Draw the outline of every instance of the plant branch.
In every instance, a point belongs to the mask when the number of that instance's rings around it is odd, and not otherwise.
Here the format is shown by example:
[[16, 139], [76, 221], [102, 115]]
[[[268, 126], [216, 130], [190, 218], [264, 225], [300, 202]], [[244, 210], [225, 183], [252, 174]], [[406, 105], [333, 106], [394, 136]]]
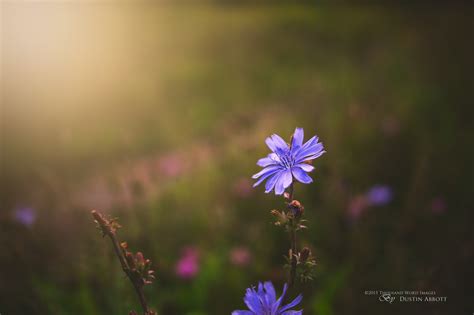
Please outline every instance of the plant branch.
[[[126, 243], [120, 244], [116, 236], [116, 232], [120, 225], [114, 220], [107, 219], [100, 213], [94, 210], [91, 213], [101, 230], [102, 230], [103, 236], [108, 236], [112, 242], [114, 250], [124, 272], [131, 282], [135, 290], [144, 313], [144, 315], [152, 315], [156, 313], [149, 308], [143, 291], [143, 285], [150, 283], [153, 278], [153, 271], [148, 269], [151, 263], [149, 260], [144, 260], [143, 255], [139, 251], [135, 256], [131, 253], [126, 251], [127, 245]], [[130, 314], [136, 314], [133, 310]]]

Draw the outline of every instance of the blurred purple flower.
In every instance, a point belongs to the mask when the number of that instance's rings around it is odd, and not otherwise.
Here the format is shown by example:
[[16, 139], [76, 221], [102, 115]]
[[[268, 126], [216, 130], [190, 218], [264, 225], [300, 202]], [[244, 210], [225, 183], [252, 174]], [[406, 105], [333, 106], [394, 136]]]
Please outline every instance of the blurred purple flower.
[[231, 263], [237, 266], [242, 266], [240, 267], [246, 266], [250, 263], [251, 259], [251, 254], [247, 247], [236, 247], [231, 250], [229, 255]]
[[175, 270], [177, 276], [183, 279], [191, 279], [195, 277], [199, 271], [199, 255], [198, 250], [192, 247], [187, 247], [189, 248], [184, 249], [182, 255], [178, 261], [176, 265]]
[[287, 284], [284, 285], [283, 292], [281, 296], [277, 299], [275, 290], [273, 285], [270, 281], [263, 284], [259, 283], [257, 291], [254, 286], [247, 289], [244, 297], [244, 301], [249, 310], [237, 310], [231, 313], [234, 315], [301, 315], [303, 314], [302, 310], [298, 311], [290, 310], [301, 302], [302, 298], [301, 294], [296, 297], [293, 301], [286, 305], [281, 305], [286, 293], [287, 288]]
[[273, 153], [271, 153], [266, 157], [258, 160], [257, 165], [265, 168], [251, 177], [254, 179], [258, 179], [254, 186], [255, 187], [266, 179], [265, 192], [268, 193], [274, 189], [276, 195], [281, 195], [292, 183], [294, 178], [300, 182], [306, 184], [310, 184], [313, 180], [307, 173], [312, 171], [315, 168], [307, 162], [317, 158], [325, 153], [322, 143], [318, 142], [318, 138], [316, 135], [303, 144], [304, 132], [302, 128], [296, 128], [292, 138], [290, 147], [280, 136], [274, 134], [265, 140], [267, 145]]
[[388, 186], [381, 185], [378, 185], [374, 186], [367, 192], [366, 197], [368, 201], [369, 204], [372, 205], [379, 206], [388, 204], [392, 199], [393, 195], [391, 188]]
[[435, 197], [431, 202], [431, 209], [432, 213], [439, 214], [444, 213], [446, 209], [446, 203], [443, 197]]
[[36, 212], [33, 208], [29, 207], [19, 207], [14, 210], [14, 219], [18, 222], [26, 226], [30, 226], [35, 222], [36, 218]]

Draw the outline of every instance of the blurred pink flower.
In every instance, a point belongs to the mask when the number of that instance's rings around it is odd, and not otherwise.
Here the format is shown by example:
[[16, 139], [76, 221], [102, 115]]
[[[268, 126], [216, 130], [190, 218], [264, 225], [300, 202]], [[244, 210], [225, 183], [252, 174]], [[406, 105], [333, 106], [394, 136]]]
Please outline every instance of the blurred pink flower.
[[180, 155], [176, 153], [170, 153], [160, 158], [158, 162], [159, 168], [159, 169], [165, 176], [170, 177], [176, 177], [182, 174], [184, 170], [183, 163], [183, 161]]
[[368, 200], [367, 199], [364, 195], [357, 195], [357, 196], [353, 198], [349, 201], [348, 210], [348, 214], [351, 219], [356, 220], [360, 217], [367, 208], [369, 204]]
[[446, 209], [446, 203], [443, 197], [437, 197], [431, 200], [431, 209], [432, 213], [439, 214], [444, 213]]
[[234, 247], [230, 252], [229, 257], [232, 264], [243, 267], [248, 265], [250, 263], [251, 259], [251, 254], [247, 247]]
[[251, 180], [247, 178], [242, 178], [240, 179], [239, 179], [234, 183], [233, 190], [236, 195], [240, 197], [246, 197], [250, 195], [253, 191], [252, 186], [253, 184]]
[[175, 271], [177, 276], [183, 279], [191, 279], [195, 277], [199, 271], [199, 253], [197, 249], [193, 247], [187, 247], [182, 251], [182, 255], [176, 264]]
[[393, 198], [393, 193], [392, 189], [388, 186], [384, 185], [375, 185], [369, 189], [366, 193], [362, 195], [358, 195], [352, 198], [349, 202], [347, 211], [350, 218], [356, 220], [367, 210], [369, 206], [382, 206], [387, 204], [391, 202]]

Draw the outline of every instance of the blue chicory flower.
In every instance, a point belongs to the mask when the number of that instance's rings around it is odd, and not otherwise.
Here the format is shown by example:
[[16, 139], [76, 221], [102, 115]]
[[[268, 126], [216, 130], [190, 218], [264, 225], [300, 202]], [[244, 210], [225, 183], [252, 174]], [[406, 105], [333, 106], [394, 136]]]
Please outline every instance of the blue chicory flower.
[[296, 311], [291, 309], [300, 303], [302, 299], [302, 294], [298, 295], [293, 301], [288, 304], [283, 306], [281, 305], [287, 290], [287, 284], [284, 285], [283, 292], [281, 296], [277, 299], [275, 290], [273, 284], [269, 281], [264, 283], [259, 283], [257, 290], [253, 287], [247, 289], [245, 294], [244, 301], [249, 310], [237, 310], [231, 313], [234, 315], [303, 315], [303, 310]]
[[266, 179], [265, 192], [268, 193], [274, 189], [276, 195], [282, 195], [286, 188], [290, 186], [294, 178], [300, 182], [306, 184], [310, 183], [314, 180], [306, 173], [313, 171], [314, 167], [306, 162], [317, 158], [326, 152], [323, 146], [316, 135], [303, 144], [304, 132], [302, 128], [296, 128], [289, 146], [280, 136], [274, 134], [265, 140], [266, 144], [273, 151], [266, 157], [259, 160], [256, 164], [264, 168], [262, 170], [251, 177], [259, 180], [254, 184], [254, 188]]

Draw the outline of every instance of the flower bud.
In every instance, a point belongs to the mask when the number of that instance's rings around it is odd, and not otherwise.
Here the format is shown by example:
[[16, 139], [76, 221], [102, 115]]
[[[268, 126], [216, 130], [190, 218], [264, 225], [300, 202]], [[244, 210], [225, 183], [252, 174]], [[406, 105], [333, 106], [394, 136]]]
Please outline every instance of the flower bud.
[[285, 213], [274, 209], [275, 210], [271, 210], [271, 212], [270, 212], [273, 216], [277, 218], [277, 222], [274, 224], [279, 225], [286, 224], [288, 220], [288, 219]]
[[295, 218], [299, 218], [303, 215], [304, 211], [304, 208], [301, 203], [297, 200], [293, 200], [288, 206], [289, 209]]

